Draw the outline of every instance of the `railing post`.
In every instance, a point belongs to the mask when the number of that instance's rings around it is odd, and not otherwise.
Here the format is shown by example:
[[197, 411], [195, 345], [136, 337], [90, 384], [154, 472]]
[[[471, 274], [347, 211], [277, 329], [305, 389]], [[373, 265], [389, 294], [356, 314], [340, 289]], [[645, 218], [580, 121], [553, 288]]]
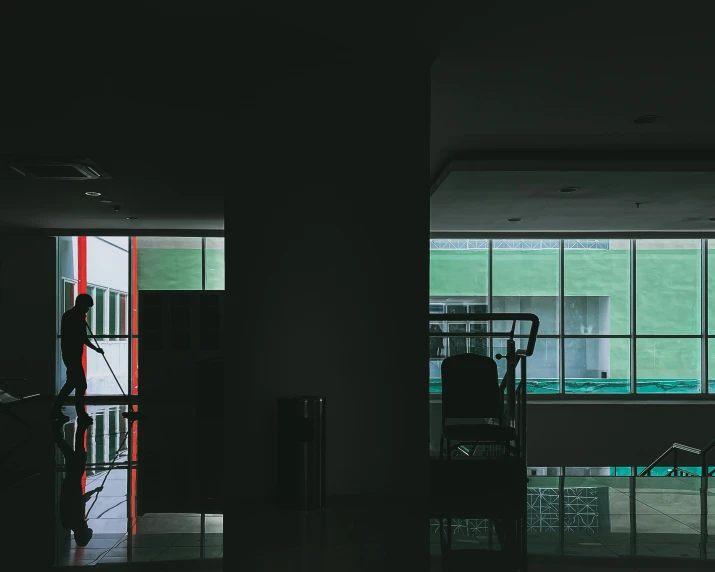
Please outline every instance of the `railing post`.
[[523, 437], [523, 447], [522, 451], [524, 460], [528, 467], [527, 456], [527, 400], [527, 368], [526, 357], [522, 356], [521, 361], [521, 382], [522, 386], [521, 405], [522, 412], [521, 419], [521, 423], [522, 425], [521, 430]]
[[508, 422], [510, 426], [515, 427], [515, 376], [516, 356], [515, 343], [514, 339], [509, 339], [507, 342], [507, 393], [508, 415]]
[[629, 479], [629, 528], [630, 548], [631, 556], [637, 556], [637, 538], [636, 487], [636, 468], [631, 466], [631, 475]]
[[565, 545], [565, 517], [566, 519], [565, 510], [565, 466], [560, 466], [559, 487], [559, 495], [558, 499], [559, 513], [559, 552], [563, 557]]
[[676, 448], [677, 449], [673, 449], [673, 461], [674, 467], [673, 476], [677, 476], [678, 466], [678, 449]]

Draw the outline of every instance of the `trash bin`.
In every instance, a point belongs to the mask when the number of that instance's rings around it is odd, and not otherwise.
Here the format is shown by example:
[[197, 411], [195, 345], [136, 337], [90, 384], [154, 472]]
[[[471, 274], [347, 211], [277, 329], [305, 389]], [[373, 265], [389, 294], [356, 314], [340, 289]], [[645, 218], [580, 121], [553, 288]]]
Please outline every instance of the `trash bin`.
[[278, 402], [278, 474], [277, 501], [280, 508], [303, 510], [319, 509], [323, 506], [325, 499], [325, 401], [323, 397], [309, 396], [280, 398]]

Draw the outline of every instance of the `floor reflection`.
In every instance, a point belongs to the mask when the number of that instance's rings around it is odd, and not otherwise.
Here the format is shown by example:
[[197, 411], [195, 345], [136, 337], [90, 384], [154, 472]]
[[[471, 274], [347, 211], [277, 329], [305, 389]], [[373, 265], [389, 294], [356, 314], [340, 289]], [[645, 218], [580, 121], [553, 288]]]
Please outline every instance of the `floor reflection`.
[[[577, 556], [591, 558], [630, 559], [637, 557], [715, 560], [715, 549], [708, 550], [708, 544], [714, 542], [709, 531], [715, 531], [715, 517], [707, 507], [715, 501], [715, 490], [701, 490], [701, 479], [697, 477], [548, 477], [530, 476], [527, 499], [527, 552], [532, 555]], [[486, 519], [451, 518], [452, 550], [501, 550], [493, 524]], [[440, 537], [448, 523], [433, 517], [430, 521], [430, 551], [433, 556], [445, 554]]]
[[[207, 514], [138, 514], [137, 509], [137, 492], [142, 476], [141, 456], [136, 443], [141, 421], [129, 422], [121, 415], [128, 410], [126, 406], [91, 406], [86, 409], [95, 422], [84, 426], [75, 418], [64, 424], [53, 424], [52, 430], [56, 445], [56, 480], [56, 565], [92, 565], [100, 563], [217, 558], [223, 557], [223, 516]], [[82, 524], [69, 523], [66, 515], [68, 502], [73, 502], [72, 515]], [[63, 411], [72, 416], [74, 411], [68, 408]], [[92, 498], [87, 497], [91, 491], [95, 491]], [[88, 540], [86, 530], [92, 531]]]

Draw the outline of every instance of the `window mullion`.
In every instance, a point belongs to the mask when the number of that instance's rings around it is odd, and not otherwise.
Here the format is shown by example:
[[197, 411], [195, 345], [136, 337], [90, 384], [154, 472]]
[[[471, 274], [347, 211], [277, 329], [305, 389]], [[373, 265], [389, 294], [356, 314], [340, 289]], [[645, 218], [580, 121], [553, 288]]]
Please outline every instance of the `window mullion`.
[[[492, 313], [494, 312], [493, 305], [493, 239], [489, 239], [488, 241], [488, 312]], [[493, 351], [494, 342], [494, 338], [489, 338], [489, 352], [490, 357], [494, 358], [494, 349]], [[490, 321], [488, 324], [488, 332], [491, 332], [494, 324]]]
[[562, 239], [559, 240], [559, 339], [558, 343], [559, 347], [559, 393], [565, 394], [565, 346], [564, 333], [565, 321], [564, 316], [565, 300], [564, 296], [565, 292], [565, 277], [564, 273], [565, 263], [565, 248], [564, 250], [565, 241]]
[[630, 239], [630, 246], [631, 251], [630, 262], [630, 322], [631, 342], [630, 346], [631, 351], [630, 370], [630, 393], [633, 394], [637, 393], [637, 378], [636, 355], [637, 346], [636, 329], [636, 291], [637, 287], [636, 274], [636, 239]]
[[708, 238], [701, 239], [701, 248], [702, 252], [701, 257], [701, 337], [701, 393], [708, 393], [708, 365], [709, 361], [708, 350], [708, 334], [709, 330], [708, 317], [708, 293]]

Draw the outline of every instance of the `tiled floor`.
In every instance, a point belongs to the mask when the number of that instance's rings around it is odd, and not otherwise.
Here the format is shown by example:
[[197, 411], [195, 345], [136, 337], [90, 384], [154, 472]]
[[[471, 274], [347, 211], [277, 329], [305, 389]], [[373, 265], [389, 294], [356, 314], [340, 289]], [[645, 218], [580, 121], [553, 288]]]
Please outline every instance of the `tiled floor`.
[[[700, 479], [689, 477], [564, 477], [531, 477], [529, 483], [532, 505], [528, 543], [531, 570], [680, 570], [692, 568], [715, 569], [715, 481], [704, 499], [709, 513], [701, 519]], [[205, 514], [204, 519], [198, 514], [137, 514], [136, 483], [142, 478], [141, 451], [136, 464], [135, 478], [128, 482], [127, 453], [122, 444], [124, 433], [115, 416], [111, 421], [107, 407], [90, 407], [90, 412], [98, 418], [87, 444], [86, 492], [103, 484], [103, 491], [87, 501], [88, 523], [95, 533], [86, 547], [77, 547], [71, 532], [60, 525], [58, 501], [64, 471], [54, 473], [56, 496], [54, 533], [56, 565], [88, 565], [130, 561], [139, 562], [202, 558], [211, 560], [223, 558], [223, 516]], [[421, 515], [405, 516], [405, 508], [396, 509], [384, 522], [401, 523], [399, 527], [380, 524], [361, 498], [356, 506], [343, 506], [330, 500], [326, 510], [311, 514], [280, 514], [261, 508], [248, 515], [241, 506], [242, 522], [237, 524], [244, 539], [243, 548], [265, 565], [245, 568], [259, 570], [289, 569], [297, 559], [319, 566], [298, 569], [333, 570], [345, 562], [364, 562], [367, 569], [380, 570], [379, 563], [392, 555], [391, 543], [414, 549], [416, 536], [427, 541], [427, 523]], [[453, 523], [454, 548], [471, 550], [490, 546], [487, 524]], [[39, 488], [30, 482], [15, 497], [17, 507], [12, 525], [30, 527], [34, 533], [45, 535], [30, 512], [21, 510], [21, 505], [37, 499]], [[437, 527], [430, 521], [429, 534], [432, 570], [443, 570]], [[65, 441], [72, 445], [76, 424], [72, 420], [65, 426]], [[44, 442], [54, 446], [43, 430], [37, 436], [39, 448]], [[561, 483], [565, 495], [563, 515], [560, 511]], [[57, 462], [61, 469], [65, 460], [57, 448]], [[492, 534], [492, 548], [499, 549], [498, 542]]]
[[[692, 568], [715, 569], [715, 515], [709, 513], [715, 509], [715, 489], [700, 497], [700, 478], [686, 477], [566, 477], [563, 482], [563, 493], [559, 486], [559, 479], [552, 477], [529, 477], [531, 511], [527, 543], [530, 556], [530, 570], [659, 570]], [[453, 549], [488, 548], [490, 540], [484, 521], [452, 521]], [[435, 557], [441, 553], [437, 521], [430, 526], [431, 552]], [[705, 519], [701, 519], [701, 503], [704, 499], [710, 508]], [[492, 533], [491, 542], [494, 550], [500, 550], [496, 535]], [[433, 571], [441, 570], [440, 558], [433, 559]], [[564, 515], [559, 512], [559, 497], [564, 494]]]
[[[129, 438], [125, 438], [128, 425], [120, 416], [125, 408], [116, 406], [102, 407], [88, 407], [88, 411], [96, 420], [86, 435], [87, 464], [84, 490], [88, 492], [102, 485], [103, 489], [87, 500], [85, 507], [88, 525], [93, 531], [93, 536], [85, 547], [76, 546], [73, 532], [62, 527], [58, 506], [56, 524], [57, 537], [56, 564], [62, 566], [80, 566], [111, 563], [207, 559], [223, 558], [223, 516], [192, 514], [145, 514], [138, 517], [136, 482], [141, 476], [141, 456], [137, 455], [134, 465], [135, 478], [128, 484], [128, 444]], [[61, 428], [67, 445], [74, 445], [78, 424], [73, 419]], [[67, 474], [64, 455], [58, 449], [57, 494], [59, 499], [62, 482]], [[141, 422], [137, 420], [135, 428], [139, 431]]]

